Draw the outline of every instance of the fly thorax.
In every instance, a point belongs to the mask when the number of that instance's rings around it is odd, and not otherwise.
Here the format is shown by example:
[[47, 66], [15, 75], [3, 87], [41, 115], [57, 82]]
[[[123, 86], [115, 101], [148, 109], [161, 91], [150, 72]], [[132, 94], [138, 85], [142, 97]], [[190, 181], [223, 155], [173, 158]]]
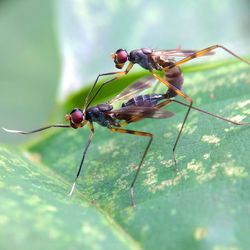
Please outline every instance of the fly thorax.
[[150, 70], [152, 70], [153, 69], [150, 58], [150, 53], [149, 49], [138, 49], [130, 52], [129, 57], [129, 61], [135, 64], [138, 64], [145, 69]]

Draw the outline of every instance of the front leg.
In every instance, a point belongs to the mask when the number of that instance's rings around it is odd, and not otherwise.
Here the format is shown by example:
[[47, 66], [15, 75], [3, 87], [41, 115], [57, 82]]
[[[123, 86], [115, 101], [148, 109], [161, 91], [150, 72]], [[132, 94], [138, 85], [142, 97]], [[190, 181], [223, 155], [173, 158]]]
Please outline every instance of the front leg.
[[94, 133], [94, 128], [92, 123], [90, 121], [89, 126], [90, 124], [90, 130], [91, 132], [87, 143], [84, 149], [84, 150], [81, 162], [76, 176], [70, 192], [68, 195], [71, 196], [73, 193], [75, 188], [76, 182], [81, 172], [81, 171], [85, 157], [86, 154], [93, 137]]
[[[95, 98], [102, 88], [104, 86], [111, 82], [120, 78], [128, 73], [132, 68], [134, 64], [133, 63], [129, 63], [129, 64], [125, 71], [115, 72], [111, 72], [107, 73], [99, 74], [96, 79], [85, 100], [84, 107], [85, 111], [87, 109]], [[108, 76], [110, 75], [118, 75], [118, 76], [106, 81], [100, 86], [95, 94], [91, 99], [89, 102], [90, 95], [92, 94], [92, 93], [100, 77], [104, 76]]]

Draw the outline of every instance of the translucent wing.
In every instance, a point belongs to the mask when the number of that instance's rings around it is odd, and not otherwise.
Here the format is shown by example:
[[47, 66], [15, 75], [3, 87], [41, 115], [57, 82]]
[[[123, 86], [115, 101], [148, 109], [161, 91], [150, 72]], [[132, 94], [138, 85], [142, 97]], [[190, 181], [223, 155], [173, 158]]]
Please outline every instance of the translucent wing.
[[152, 86], [156, 80], [155, 78], [151, 76], [147, 76], [147, 77], [140, 78], [140, 79], [136, 81], [126, 88], [118, 95], [108, 102], [109, 104], [113, 104], [116, 102], [121, 101], [128, 100], [132, 98], [143, 91]]
[[114, 114], [115, 118], [122, 120], [126, 120], [126, 121], [136, 118], [142, 119], [143, 118], [168, 118], [174, 115], [173, 113], [165, 110], [154, 107], [146, 107], [132, 106], [128, 106], [130, 107], [125, 107], [120, 109], [111, 111], [110, 114]]
[[[191, 55], [199, 51], [197, 50], [187, 50], [177, 49], [173, 49], [171, 50], [154, 50], [152, 53], [152, 57], [155, 58], [161, 58], [163, 60], [167, 60], [171, 59], [175, 57], [186, 57]], [[213, 52], [208, 52], [208, 53], [203, 56], [212, 55], [215, 53]]]

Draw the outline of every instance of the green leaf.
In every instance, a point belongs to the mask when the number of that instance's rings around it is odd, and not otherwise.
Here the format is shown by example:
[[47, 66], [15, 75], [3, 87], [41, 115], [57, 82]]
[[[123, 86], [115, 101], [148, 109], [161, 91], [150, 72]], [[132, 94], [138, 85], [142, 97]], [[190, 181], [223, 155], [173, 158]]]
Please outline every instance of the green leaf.
[[[69, 242], [75, 246], [87, 246], [87, 249], [120, 249], [124, 248], [161, 249], [247, 249], [250, 243], [249, 236], [250, 196], [249, 165], [250, 131], [248, 126], [236, 126], [195, 111], [191, 112], [176, 150], [178, 173], [174, 169], [172, 159], [172, 148], [178, 132], [178, 126], [182, 123], [186, 109], [172, 103], [167, 109], [176, 113], [171, 119], [146, 120], [127, 126], [131, 129], [154, 133], [154, 139], [135, 187], [135, 208], [130, 208], [129, 187], [146, 145], [146, 138], [123, 134], [112, 133], [105, 128], [95, 126], [95, 136], [88, 152], [84, 166], [72, 199], [66, 197], [76, 173], [89, 133], [88, 127], [77, 130], [60, 129], [41, 136], [39, 140], [31, 143], [25, 148], [25, 157], [20, 151], [2, 149], [0, 159], [2, 202], [0, 222], [5, 225], [1, 229], [1, 244], [6, 248], [15, 242], [20, 242], [23, 248], [35, 244], [49, 249], [69, 246]], [[242, 63], [234, 63], [229, 65], [198, 71], [186, 68], [184, 92], [194, 99], [194, 105], [222, 116], [249, 122], [250, 106], [249, 96], [250, 90], [250, 69]], [[6, 236], [11, 234], [15, 241], [10, 242]], [[157, 92], [166, 91], [160, 85]], [[126, 82], [132, 82], [128, 75]], [[33, 244], [31, 238], [37, 239]], [[72, 107], [76, 104], [72, 100]]]
[[74, 197], [70, 198], [66, 195], [69, 187], [69, 183], [45, 166], [37, 162], [38, 158], [34, 155], [31, 155], [27, 152], [23, 153], [18, 150], [11, 148], [0, 147], [0, 185], [1, 191], [0, 200], [1, 204], [0, 223], [0, 249], [75, 249], [79, 248], [84, 249], [138, 249], [137, 243], [116, 224], [110, 216], [86, 200], [85, 196], [79, 192], [75, 192]]

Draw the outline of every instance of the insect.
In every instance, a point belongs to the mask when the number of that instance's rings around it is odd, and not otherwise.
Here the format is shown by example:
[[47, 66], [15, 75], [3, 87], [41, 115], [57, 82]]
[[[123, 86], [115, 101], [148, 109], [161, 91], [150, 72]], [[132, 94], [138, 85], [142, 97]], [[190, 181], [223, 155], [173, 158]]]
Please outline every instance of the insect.
[[[136, 122], [146, 118], [169, 118], [175, 114], [161, 108], [173, 102], [186, 107], [189, 105], [179, 101], [175, 100], [169, 98], [168, 92], [164, 94], [148, 94], [140, 95], [139, 93], [152, 86], [154, 78], [150, 77], [146, 77], [135, 82], [107, 103], [98, 104], [98, 105], [87, 108], [91, 103], [88, 103], [83, 109], [75, 108], [68, 114], [64, 117], [70, 124], [56, 124], [33, 130], [28, 132], [6, 129], [4, 128], [5, 131], [12, 133], [17, 133], [26, 135], [42, 131], [51, 128], [72, 128], [77, 129], [89, 124], [90, 134], [86, 145], [84, 149], [82, 157], [75, 179], [69, 194], [72, 195], [78, 178], [81, 172], [86, 154], [92, 140], [94, 133], [94, 122], [108, 129], [112, 132], [131, 134], [131, 135], [138, 136], [147, 137], [148, 141], [140, 162], [137, 168], [130, 187], [130, 193], [131, 205], [135, 207], [134, 196], [134, 187], [142, 165], [144, 161], [153, 139], [153, 134], [148, 132], [124, 129], [123, 127], [130, 123]], [[191, 108], [195, 110], [233, 124], [238, 125], [249, 125], [250, 123], [239, 123], [206, 111], [192, 106]], [[122, 102], [119, 109], [114, 109], [113, 105], [118, 102]]]
[[[129, 73], [129, 72], [136, 63], [151, 73], [153, 77], [165, 85], [168, 89], [167, 94], [168, 98], [172, 98], [178, 95], [186, 100], [189, 104], [180, 129], [172, 150], [173, 152], [173, 158], [176, 166], [175, 151], [186, 121], [193, 104], [193, 100], [186, 94], [182, 91], [182, 87], [184, 79], [180, 66], [185, 63], [196, 58], [209, 55], [213, 55], [216, 49], [220, 48], [245, 63], [250, 65], [250, 63], [222, 45], [214, 45], [201, 50], [184, 50], [180, 49], [166, 50], [154, 50], [150, 48], [144, 48], [132, 50], [129, 54], [125, 49], [119, 49], [114, 53], [112, 55], [116, 68], [121, 69], [123, 68], [126, 62], [130, 62], [124, 71], [99, 74], [94, 83], [87, 96], [86, 101], [87, 102], [97, 83], [100, 77], [105, 76], [112, 75], [116, 75], [116, 77], [106, 81], [98, 88], [92, 99], [93, 100], [100, 91], [102, 87], [115, 80]], [[154, 72], [164, 72], [164, 78]], [[177, 57], [182, 57], [183, 59], [176, 61]]]

